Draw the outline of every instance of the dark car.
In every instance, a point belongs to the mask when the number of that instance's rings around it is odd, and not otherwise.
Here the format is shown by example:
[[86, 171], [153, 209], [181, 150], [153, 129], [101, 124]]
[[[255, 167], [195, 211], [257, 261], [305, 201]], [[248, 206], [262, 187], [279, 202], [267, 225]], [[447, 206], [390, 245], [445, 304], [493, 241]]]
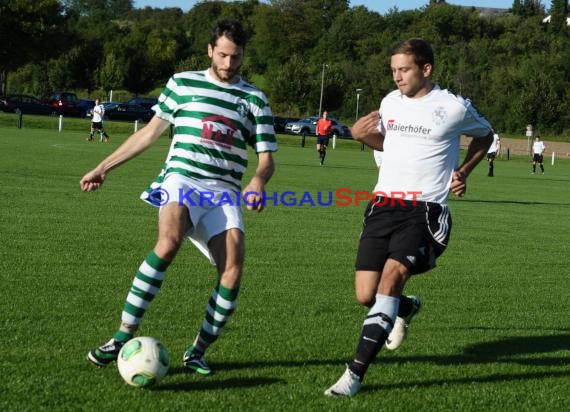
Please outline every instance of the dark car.
[[284, 117], [274, 116], [274, 128], [276, 133], [285, 133], [285, 128], [286, 124], [290, 122], [294, 122], [300, 120], [297, 118], [288, 118]]
[[63, 115], [76, 116], [85, 116], [85, 112], [82, 109], [79, 104], [79, 99], [75, 93], [67, 92], [61, 92], [57, 91], [45, 97], [42, 101], [47, 104], [51, 106], [56, 110], [57, 114]]
[[122, 103], [117, 103], [119, 104], [110, 105], [105, 108], [104, 118], [110, 120], [140, 121], [147, 122], [153, 117], [154, 111], [147, 107], [140, 105], [136, 104]]
[[57, 112], [50, 106], [41, 102], [40, 100], [33, 96], [18, 94], [13, 94], [5, 97], [6, 98], [0, 100], [0, 107], [3, 112], [17, 112], [18, 110], [25, 114], [53, 115]]
[[158, 100], [157, 98], [136, 96], [127, 101], [126, 104], [137, 105], [139, 105], [145, 107], [150, 108], [156, 104], [157, 102], [158, 104]]
[[95, 100], [87, 99], [79, 99], [78, 103], [78, 107], [81, 111], [81, 117], [85, 117], [89, 116], [92, 111], [95, 104]]

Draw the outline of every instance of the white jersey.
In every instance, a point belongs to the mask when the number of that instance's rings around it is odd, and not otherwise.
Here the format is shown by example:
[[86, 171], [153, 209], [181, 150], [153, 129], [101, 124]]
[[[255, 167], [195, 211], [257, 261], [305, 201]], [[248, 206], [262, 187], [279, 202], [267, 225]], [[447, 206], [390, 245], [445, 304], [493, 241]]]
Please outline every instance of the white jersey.
[[393, 91], [382, 100], [379, 112], [381, 119], [378, 129], [385, 137], [384, 144], [384, 153], [378, 182], [373, 190], [389, 197], [395, 193], [401, 198], [403, 192], [406, 199], [433, 202], [446, 205], [453, 171], [459, 166], [460, 136], [464, 134], [475, 138], [488, 136], [493, 128], [469, 101], [435, 85], [427, 95], [417, 99], [408, 98], [398, 90]]
[[533, 144], [533, 154], [542, 154], [546, 148], [543, 142], [541, 141], [535, 141]]
[[94, 106], [92, 114], [92, 122], [97, 122], [95, 123], [101, 122], [103, 121], [104, 113], [104, 106], [100, 104]]
[[378, 168], [381, 167], [382, 163], [382, 160], [383, 152], [378, 150], [374, 150], [373, 153], [374, 158], [376, 165]]
[[496, 133], [494, 133], [493, 137], [493, 141], [489, 149], [488, 148], [488, 153], [496, 153], [498, 150], [499, 135]]

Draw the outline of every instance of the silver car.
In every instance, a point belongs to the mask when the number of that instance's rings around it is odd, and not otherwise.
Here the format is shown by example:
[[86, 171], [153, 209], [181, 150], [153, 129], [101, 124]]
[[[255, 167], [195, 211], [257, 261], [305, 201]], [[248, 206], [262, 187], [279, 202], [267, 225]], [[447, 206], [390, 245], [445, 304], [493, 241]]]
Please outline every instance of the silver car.
[[[304, 137], [308, 135], [316, 135], [316, 124], [319, 118], [315, 116], [310, 116], [312, 117], [305, 118], [295, 122], [291, 122], [286, 124], [285, 128], [285, 132], [293, 134], [301, 135]], [[346, 126], [334, 119], [331, 119], [333, 126], [331, 131], [331, 135], [335, 135], [339, 137], [351, 137], [350, 129]]]

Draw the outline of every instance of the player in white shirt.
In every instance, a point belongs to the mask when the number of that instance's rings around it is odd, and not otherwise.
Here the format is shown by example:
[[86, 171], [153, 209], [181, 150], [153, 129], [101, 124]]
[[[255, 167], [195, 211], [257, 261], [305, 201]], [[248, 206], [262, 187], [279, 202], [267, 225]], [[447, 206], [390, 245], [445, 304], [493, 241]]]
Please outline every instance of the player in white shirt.
[[489, 164], [489, 169], [488, 174], [489, 178], [494, 176], [494, 161], [498, 152], [500, 152], [500, 139], [499, 135], [495, 132], [494, 131], [493, 137], [493, 141], [487, 153], [487, 160]]
[[540, 140], [540, 136], [536, 136], [532, 149], [533, 153], [533, 159], [531, 175], [536, 173], [536, 164], [538, 163], [540, 166], [542, 174], [544, 174], [543, 155], [546, 149], [544, 142]]
[[379, 170], [382, 164], [382, 160], [383, 152], [378, 150], [374, 150], [373, 153], [375, 164]]
[[100, 142], [106, 141], [107, 143], [109, 140], [109, 136], [104, 129], [103, 123], [104, 111], [104, 106], [101, 104], [99, 99], [95, 99], [95, 105], [92, 112], [92, 118], [90, 134], [88, 140], [89, 142], [93, 141], [94, 132], [98, 131], [100, 135]]
[[[446, 201], [450, 192], [460, 197], [465, 195], [467, 177], [476, 165], [484, 158], [491, 143], [493, 134], [491, 125], [468, 100], [442, 89], [431, 80], [434, 63], [433, 51], [428, 43], [420, 39], [411, 39], [393, 46], [391, 57], [392, 78], [398, 88], [382, 100], [379, 112], [373, 112], [359, 119], [352, 128], [352, 137], [376, 150], [384, 150], [381, 169], [373, 198], [366, 210], [356, 262], [355, 286], [357, 301], [370, 309], [365, 319], [355, 356], [339, 380], [324, 393], [331, 396], [352, 396], [359, 392], [366, 371], [383, 345], [393, 350], [404, 340], [411, 319], [422, 305], [417, 296], [403, 296], [404, 287], [410, 276], [425, 272], [435, 267], [436, 258], [446, 249], [452, 223]], [[460, 137], [463, 133], [473, 137], [464, 160], [460, 163]]]

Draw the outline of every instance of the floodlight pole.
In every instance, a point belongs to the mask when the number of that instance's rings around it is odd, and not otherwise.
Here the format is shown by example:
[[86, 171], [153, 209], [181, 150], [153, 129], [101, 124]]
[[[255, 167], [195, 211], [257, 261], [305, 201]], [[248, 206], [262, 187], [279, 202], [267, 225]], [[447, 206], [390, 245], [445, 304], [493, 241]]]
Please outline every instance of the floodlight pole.
[[322, 67], [321, 84], [320, 97], [319, 110], [318, 117], [321, 118], [322, 108], [323, 97], [324, 87], [324, 82], [325, 68], [329, 66], [327, 64], [323, 63]]
[[358, 120], [359, 108], [359, 103], [360, 95], [363, 91], [363, 89], [357, 88], [356, 91], [356, 111], [355, 120]]
[[[359, 111], [359, 103], [360, 95], [363, 91], [363, 89], [359, 88], [358, 88], [354, 91], [356, 91], [356, 108], [355, 121], [359, 120], [358, 119]], [[365, 150], [364, 149], [364, 145], [362, 142], [361, 147], [361, 151]]]

